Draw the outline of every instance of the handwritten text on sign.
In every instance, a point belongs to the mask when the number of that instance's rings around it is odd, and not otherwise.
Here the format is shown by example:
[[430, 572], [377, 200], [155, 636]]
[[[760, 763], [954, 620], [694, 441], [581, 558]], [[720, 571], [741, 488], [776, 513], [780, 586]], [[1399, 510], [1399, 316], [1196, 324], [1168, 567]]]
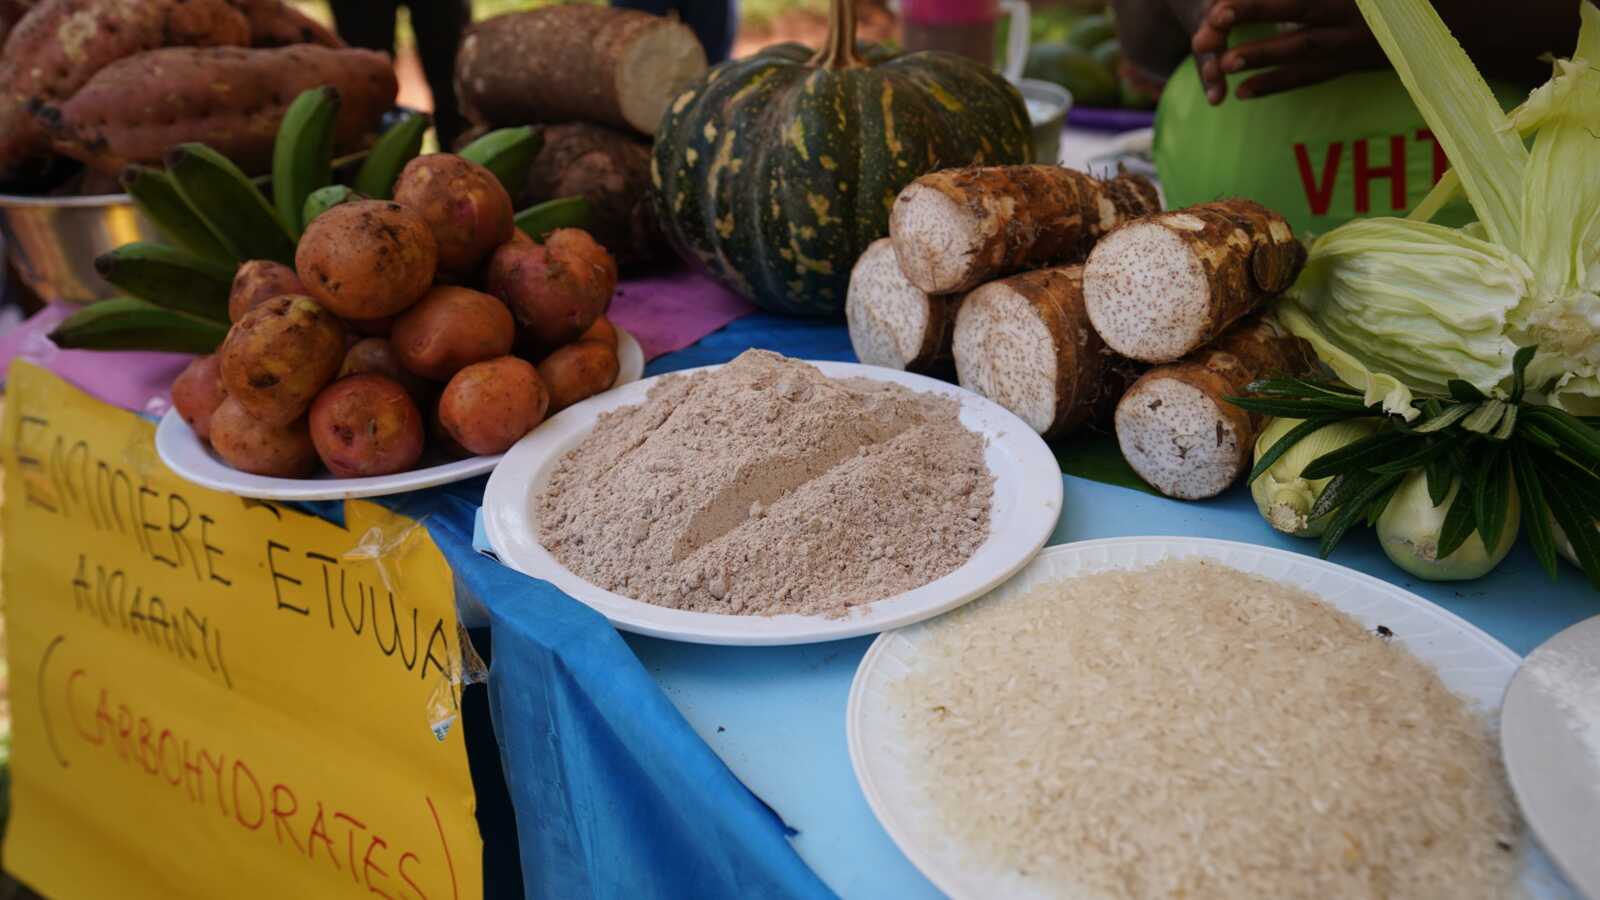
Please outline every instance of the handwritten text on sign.
[[460, 728], [437, 740], [426, 709], [460, 665], [451, 574], [423, 529], [370, 503], [348, 502], [345, 529], [288, 509], [203, 490], [173, 476], [155, 456], [151, 423], [88, 398], [41, 369], [18, 363], [11, 371], [5, 418], [4, 580], [14, 721], [13, 816], [5, 847], [5, 868], [53, 898], [310, 897], [475, 898], [482, 895], [481, 848]]

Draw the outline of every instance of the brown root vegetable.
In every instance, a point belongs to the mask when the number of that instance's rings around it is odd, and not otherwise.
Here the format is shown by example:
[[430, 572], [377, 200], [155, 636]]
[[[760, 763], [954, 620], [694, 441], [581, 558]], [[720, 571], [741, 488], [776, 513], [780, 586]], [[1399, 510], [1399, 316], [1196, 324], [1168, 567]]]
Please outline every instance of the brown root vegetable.
[[585, 228], [623, 267], [665, 259], [670, 246], [658, 225], [652, 205], [652, 183], [650, 173], [650, 145], [629, 134], [583, 121], [545, 127], [543, 147], [529, 170], [521, 207], [564, 197], [582, 196], [589, 202], [590, 218]]
[[241, 263], [237, 270], [230, 293], [228, 310], [230, 321], [236, 322], [248, 311], [268, 299], [287, 294], [306, 295], [306, 290], [293, 268], [277, 262], [268, 260], [252, 260]]
[[244, 17], [223, 0], [43, 0], [17, 20], [6, 39], [0, 61], [0, 178], [49, 151], [48, 136], [31, 114], [33, 110], [67, 101], [102, 69], [119, 60], [160, 47], [244, 45], [249, 41], [249, 29]]
[[890, 215], [890, 234], [906, 280], [930, 295], [966, 291], [994, 278], [1031, 268], [1080, 262], [1100, 237], [1126, 221], [1160, 209], [1156, 187], [1144, 176], [1124, 173], [1105, 181], [1075, 170], [1052, 165], [1021, 165], [951, 169], [920, 176], [896, 197]]
[[318, 456], [310, 435], [307, 420], [302, 417], [280, 425], [268, 424], [255, 417], [230, 396], [218, 406], [211, 419], [211, 445], [229, 466], [248, 473], [272, 477], [299, 478], [311, 474], [317, 466]]
[[507, 242], [495, 252], [486, 271], [487, 291], [504, 301], [514, 314], [521, 333], [521, 342], [530, 354], [538, 355], [575, 340], [606, 310], [618, 279], [614, 260], [587, 233], [577, 229], [558, 229], [550, 234], [543, 245]]
[[891, 239], [882, 238], [869, 245], [853, 267], [847, 291], [846, 314], [852, 347], [862, 363], [918, 373], [946, 372], [952, 367], [952, 335], [961, 296], [931, 296], [911, 284], [901, 271]]
[[392, 328], [396, 316], [385, 316], [380, 318], [370, 319], [344, 319], [347, 330], [356, 335], [364, 337], [387, 337]]
[[445, 387], [438, 406], [439, 423], [455, 442], [475, 455], [491, 455], [504, 452], [543, 420], [549, 404], [549, 394], [538, 372], [533, 365], [517, 357], [505, 356], [467, 366], [456, 374]]
[[339, 477], [369, 477], [404, 471], [415, 465], [424, 450], [424, 434], [422, 417], [411, 395], [400, 383], [383, 375], [369, 373], [352, 375], [339, 379], [319, 393], [311, 408], [309, 422], [311, 437], [319, 457], [330, 472]]
[[592, 325], [580, 335], [578, 341], [596, 341], [611, 347], [615, 352], [620, 344], [617, 329], [605, 315], [596, 318]]
[[504, 126], [536, 122], [589, 121], [653, 134], [668, 105], [687, 84], [706, 70], [706, 56], [692, 30], [678, 21], [631, 10], [589, 5], [557, 5], [494, 17], [472, 25], [462, 40], [456, 61], [455, 88], [464, 114], [474, 123]]
[[393, 200], [418, 214], [432, 231], [437, 245], [438, 266], [441, 270], [459, 275], [470, 273], [497, 247], [512, 238], [514, 227], [511, 199], [497, 177], [484, 167], [454, 154], [438, 153], [417, 157], [404, 167], [394, 186]]
[[343, 327], [333, 315], [306, 296], [286, 295], [269, 299], [245, 314], [230, 330], [219, 352], [222, 381], [229, 395], [250, 414], [268, 425], [283, 425], [302, 416], [320, 390], [335, 377], [346, 354]]
[[217, 355], [212, 354], [199, 357], [192, 361], [174, 381], [171, 387], [172, 402], [181, 417], [202, 440], [209, 440], [212, 416], [226, 397], [226, 391], [221, 382], [220, 361]]
[[246, 18], [249, 28], [249, 45], [255, 48], [271, 48], [302, 44], [313, 44], [331, 48], [342, 48], [348, 45], [326, 26], [300, 12], [284, 0], [228, 0]]
[[1128, 382], [1128, 365], [1112, 357], [1091, 327], [1083, 306], [1081, 265], [1022, 273], [983, 286], [967, 294], [957, 314], [954, 328], [953, 349], [959, 383], [1010, 410], [1041, 434], [1052, 438], [1106, 414]]
[[390, 342], [401, 365], [413, 374], [439, 381], [448, 380], [465, 366], [510, 353], [515, 337], [515, 322], [508, 308], [493, 296], [461, 287], [437, 286], [395, 320], [390, 336]]
[[1096, 245], [1085, 267], [1085, 297], [1090, 318], [1108, 346], [1127, 357], [1154, 363], [1171, 362], [1209, 343], [1232, 324], [1290, 286], [1305, 260], [1305, 251], [1282, 216], [1250, 200], [1228, 200], [1157, 214], [1125, 225]]
[[1124, 458], [1139, 476], [1167, 496], [1183, 499], [1200, 499], [1221, 493], [1249, 468], [1252, 452], [1263, 419], [1228, 402], [1225, 397], [1246, 395], [1246, 386], [1258, 378], [1281, 374], [1301, 375], [1314, 365], [1308, 348], [1269, 317], [1257, 317], [1238, 324], [1215, 343], [1180, 362], [1150, 369], [1125, 392], [1115, 411], [1115, 432]]
[[376, 319], [401, 312], [419, 299], [432, 284], [437, 264], [437, 244], [427, 224], [417, 213], [393, 201], [365, 200], [342, 203], [323, 213], [309, 224], [297, 247], [295, 269], [310, 294], [335, 314], [348, 319]]
[[383, 337], [367, 337], [354, 342], [347, 351], [338, 374], [339, 378], [357, 374], [380, 374], [402, 384], [421, 407], [436, 396], [439, 387], [433, 382], [406, 370], [401, 364], [389, 340]]
[[228, 157], [247, 173], [260, 174], [269, 170], [275, 136], [288, 104], [307, 88], [328, 84], [338, 89], [341, 100], [335, 127], [335, 148], [341, 153], [363, 148], [370, 142], [383, 113], [393, 105], [398, 86], [388, 55], [367, 50], [336, 49], [304, 44], [274, 49], [214, 48], [170, 48], [146, 52], [106, 66], [65, 103], [43, 107], [36, 113], [50, 133], [55, 149], [102, 171], [116, 173], [130, 163], [160, 164], [168, 148], [183, 142], [202, 142]]
[[619, 361], [614, 349], [602, 343], [594, 341], [579, 341], [557, 349], [538, 363], [537, 369], [549, 395], [549, 413], [553, 414], [581, 401], [610, 389], [615, 382], [619, 371]]

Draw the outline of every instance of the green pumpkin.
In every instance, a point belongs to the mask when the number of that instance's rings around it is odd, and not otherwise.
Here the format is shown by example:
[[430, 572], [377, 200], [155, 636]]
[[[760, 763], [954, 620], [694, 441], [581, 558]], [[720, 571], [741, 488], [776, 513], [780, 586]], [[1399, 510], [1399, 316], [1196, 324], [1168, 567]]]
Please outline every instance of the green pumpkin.
[[869, 243], [887, 234], [889, 209], [900, 190], [916, 177], [934, 170], [971, 164], [1027, 163], [1031, 150], [1029, 118], [1019, 93], [999, 75], [964, 57], [936, 52], [896, 55], [877, 47], [855, 48], [852, 4], [834, 0], [827, 47], [817, 53], [795, 44], [780, 45], [715, 67], [673, 102], [656, 134], [652, 164], [658, 214], [678, 252], [762, 308], [784, 314], [821, 317], [842, 316], [850, 270]]

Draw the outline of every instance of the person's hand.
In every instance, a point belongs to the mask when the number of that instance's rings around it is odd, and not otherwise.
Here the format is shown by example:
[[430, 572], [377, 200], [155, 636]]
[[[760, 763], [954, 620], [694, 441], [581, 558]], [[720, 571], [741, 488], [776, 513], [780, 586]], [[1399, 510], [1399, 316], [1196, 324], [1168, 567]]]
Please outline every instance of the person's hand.
[[[1226, 75], [1249, 70], [1267, 69], [1239, 84], [1235, 93], [1240, 100], [1264, 96], [1326, 81], [1349, 72], [1381, 67], [1386, 61], [1383, 53], [1352, 0], [1216, 0], [1193, 33], [1191, 45], [1209, 103], [1220, 104], [1227, 95]], [[1233, 28], [1260, 23], [1280, 25], [1280, 33], [1229, 48], [1229, 36]]]

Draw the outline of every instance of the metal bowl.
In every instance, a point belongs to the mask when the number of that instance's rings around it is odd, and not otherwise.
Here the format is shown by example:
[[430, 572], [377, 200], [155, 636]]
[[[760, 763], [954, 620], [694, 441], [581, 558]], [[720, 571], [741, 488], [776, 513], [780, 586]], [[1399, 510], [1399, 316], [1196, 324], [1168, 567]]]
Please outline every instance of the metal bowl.
[[1027, 105], [1032, 126], [1032, 138], [1034, 163], [1054, 164], [1060, 162], [1062, 131], [1073, 102], [1072, 94], [1064, 88], [1051, 82], [1034, 79], [1023, 78], [1014, 82]]
[[82, 304], [109, 297], [118, 292], [95, 273], [94, 259], [101, 254], [131, 241], [160, 240], [154, 226], [137, 211], [129, 195], [121, 193], [70, 197], [25, 196], [0, 194], [0, 230], [9, 260], [27, 286], [45, 301], [60, 300]]

